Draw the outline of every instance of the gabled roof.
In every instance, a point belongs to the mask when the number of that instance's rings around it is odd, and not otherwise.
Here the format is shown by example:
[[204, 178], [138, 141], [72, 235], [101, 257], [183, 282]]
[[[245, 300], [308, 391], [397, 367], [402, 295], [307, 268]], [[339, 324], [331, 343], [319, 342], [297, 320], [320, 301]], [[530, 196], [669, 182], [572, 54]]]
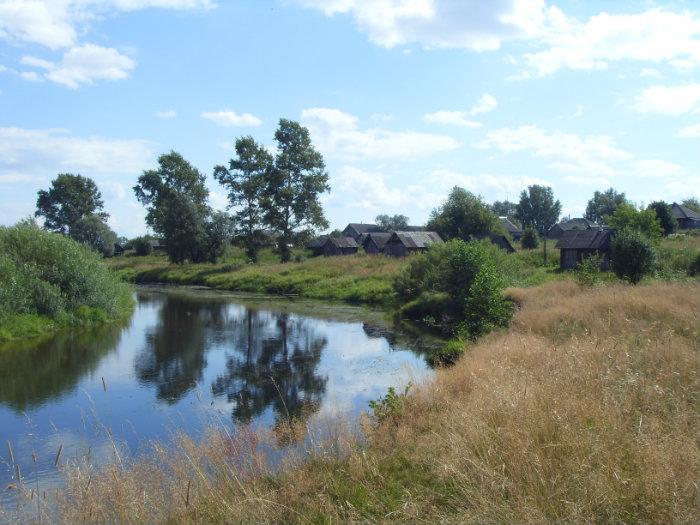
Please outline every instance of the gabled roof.
[[306, 248], [311, 249], [316, 249], [322, 247], [325, 243], [328, 237], [328, 235], [323, 235], [313, 239], [306, 244]]
[[672, 208], [672, 214], [675, 219], [689, 219], [700, 220], [700, 213], [697, 212], [685, 206], [680, 205], [676, 203], [673, 203]]
[[575, 230], [587, 230], [593, 228], [597, 228], [599, 225], [596, 223], [585, 218], [572, 218], [561, 222], [554, 226], [559, 226], [562, 230], [566, 231]]
[[364, 233], [377, 232], [381, 232], [382, 228], [375, 224], [353, 223], [349, 223], [343, 231], [347, 230], [349, 228], [353, 229], [360, 234]]
[[602, 250], [608, 249], [612, 235], [612, 230], [605, 228], [594, 228], [587, 230], [573, 230], [565, 231], [555, 246], [560, 249]]
[[398, 231], [392, 233], [388, 242], [399, 242], [408, 248], [426, 248], [433, 244], [443, 242], [439, 235], [435, 232], [427, 231]]
[[359, 247], [357, 243], [354, 238], [350, 237], [329, 237], [326, 239], [326, 243], [330, 242], [330, 243], [339, 248], [357, 248]]
[[512, 234], [515, 233], [522, 233], [522, 230], [513, 223], [506, 217], [499, 217], [499, 220], [506, 230], [507, 231]]
[[379, 249], [382, 250], [392, 235], [392, 233], [380, 232], [371, 232], [373, 233], [364, 234], [361, 245], [366, 246], [371, 239]]

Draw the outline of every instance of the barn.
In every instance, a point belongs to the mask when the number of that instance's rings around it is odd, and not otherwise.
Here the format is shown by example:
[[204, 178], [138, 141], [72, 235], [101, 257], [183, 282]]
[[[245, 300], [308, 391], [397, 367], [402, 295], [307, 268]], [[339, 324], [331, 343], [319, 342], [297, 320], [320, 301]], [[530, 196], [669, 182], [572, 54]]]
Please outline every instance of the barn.
[[557, 243], [556, 247], [560, 249], [560, 269], [574, 269], [586, 258], [593, 255], [602, 256], [601, 269], [606, 270], [609, 268], [611, 239], [613, 234], [613, 230], [606, 228], [599, 227], [599, 228], [584, 230], [571, 230], [564, 232]]
[[375, 232], [363, 235], [364, 239], [362, 245], [367, 254], [382, 254], [386, 245], [392, 234], [383, 232]]
[[403, 257], [413, 253], [422, 252], [426, 250], [433, 244], [439, 244], [443, 242], [439, 235], [435, 232], [425, 231], [401, 231], [392, 233], [384, 248], [384, 254], [395, 257]]
[[674, 202], [672, 205], [672, 214], [678, 223], [679, 229], [695, 229], [700, 228], [700, 213], [697, 212], [685, 206], [680, 205]]
[[560, 239], [565, 232], [576, 230], [580, 231], [600, 228], [600, 226], [594, 222], [584, 218], [573, 218], [562, 221], [551, 228], [547, 234], [547, 237], [551, 239]]
[[476, 238], [479, 240], [487, 239], [491, 241], [490, 242], [509, 253], [515, 253], [515, 249], [508, 238], [504, 235], [498, 234], [490, 234]]
[[382, 232], [382, 228], [375, 224], [351, 223], [346, 226], [342, 233], [346, 237], [352, 237], [356, 242], [360, 241], [363, 234]]
[[323, 247], [329, 236], [327, 235], [323, 235], [314, 239], [313, 239], [306, 244], [304, 248], [311, 250], [313, 256], [318, 256], [323, 254]]
[[353, 237], [327, 237], [326, 242], [323, 244], [322, 251], [323, 256], [330, 256], [349, 255], [357, 253], [359, 246]]
[[520, 241], [523, 233], [521, 229], [508, 219], [509, 218], [504, 216], [498, 218], [501, 224], [505, 229], [514, 241]]

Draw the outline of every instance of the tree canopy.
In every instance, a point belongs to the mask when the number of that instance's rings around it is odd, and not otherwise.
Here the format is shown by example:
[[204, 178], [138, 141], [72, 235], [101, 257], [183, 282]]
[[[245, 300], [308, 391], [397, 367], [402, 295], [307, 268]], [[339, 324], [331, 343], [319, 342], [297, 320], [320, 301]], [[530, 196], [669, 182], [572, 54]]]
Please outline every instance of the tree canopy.
[[655, 201], [649, 204], [648, 209], [654, 210], [657, 219], [663, 231], [663, 235], [668, 235], [676, 231], [678, 227], [678, 222], [673, 218], [671, 205], [663, 201]]
[[655, 210], [651, 208], [640, 210], [633, 205], [628, 203], [623, 203], [617, 207], [615, 211], [608, 219], [609, 226], [618, 231], [627, 230], [639, 232], [644, 235], [650, 240], [656, 242], [662, 237], [663, 230], [659, 220], [657, 219]]
[[376, 224], [381, 227], [385, 231], [399, 231], [408, 227], [409, 218], [405, 215], [397, 214], [392, 216], [385, 214], [381, 214], [375, 217]]
[[491, 206], [492, 211], [499, 217], [507, 217], [510, 219], [516, 218], [517, 212], [517, 204], [507, 200], [502, 201], [495, 201]]
[[585, 218], [594, 222], [601, 223], [605, 221], [607, 217], [613, 214], [615, 210], [619, 205], [627, 202], [624, 192], [618, 192], [612, 187], [602, 192], [600, 191], [595, 191], [593, 197], [588, 201], [585, 214]]
[[553, 194], [552, 188], [539, 185], [531, 185], [527, 190], [523, 190], [520, 195], [520, 200], [516, 207], [516, 216], [524, 227], [532, 226], [539, 235], [544, 237], [553, 226], [557, 223], [561, 210], [561, 204], [559, 200], [555, 200]]
[[117, 235], [109, 227], [100, 216], [92, 214], [79, 219], [73, 226], [71, 233], [71, 237], [77, 241], [87, 245], [96, 250], [106, 257], [112, 257], [114, 254], [115, 243], [117, 242]]
[[503, 228], [498, 219], [489, 206], [479, 197], [460, 187], [454, 187], [443, 205], [433, 210], [427, 225], [427, 229], [435, 231], [445, 239], [459, 239], [468, 240], [472, 238], [479, 238], [497, 232], [502, 232]]
[[700, 201], [696, 198], [692, 197], [684, 200], [683, 200], [681, 204], [686, 207], [691, 209], [699, 213], [700, 213]]
[[93, 215], [104, 221], [109, 216], [103, 211], [103, 203], [100, 191], [92, 179], [78, 175], [67, 173], [58, 175], [51, 183], [51, 187], [48, 191], [40, 190], [37, 199], [35, 217], [44, 217], [44, 225], [46, 229], [64, 234], [70, 234], [72, 229], [78, 221], [89, 215]]

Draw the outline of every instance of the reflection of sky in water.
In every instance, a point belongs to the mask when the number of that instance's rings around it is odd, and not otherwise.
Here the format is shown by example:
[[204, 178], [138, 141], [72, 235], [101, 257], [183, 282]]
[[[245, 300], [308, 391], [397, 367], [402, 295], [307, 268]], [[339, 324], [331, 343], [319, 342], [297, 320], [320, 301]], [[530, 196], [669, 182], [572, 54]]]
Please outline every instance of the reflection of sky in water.
[[[63, 444], [61, 460], [83, 461], [87, 457], [98, 463], [115, 460], [115, 446], [121, 455], [137, 454], [149, 441], [167, 439], [178, 430], [197, 437], [206, 425], [230, 427], [244, 419], [255, 428], [268, 428], [287, 410], [306, 418], [311, 427], [336, 414], [356, 414], [367, 409], [368, 402], [384, 394], [390, 386], [401, 388], [409, 381], [422, 381], [430, 372], [411, 338], [404, 338], [375, 313], [343, 306], [315, 310], [273, 301], [241, 304], [235, 296], [184, 294], [151, 289], [139, 294], [139, 305], [128, 326], [121, 331], [115, 328], [79, 338], [69, 335], [33, 349], [11, 349], [0, 354], [0, 503], [11, 507], [15, 492], [6, 490], [13, 476], [6, 444], [10, 441], [26, 482], [35, 486], [38, 475], [40, 491], [47, 490], [60, 481], [53, 463], [57, 449]], [[359, 318], [380, 325], [385, 336], [369, 336]], [[236, 411], [240, 399], [243, 409]]]

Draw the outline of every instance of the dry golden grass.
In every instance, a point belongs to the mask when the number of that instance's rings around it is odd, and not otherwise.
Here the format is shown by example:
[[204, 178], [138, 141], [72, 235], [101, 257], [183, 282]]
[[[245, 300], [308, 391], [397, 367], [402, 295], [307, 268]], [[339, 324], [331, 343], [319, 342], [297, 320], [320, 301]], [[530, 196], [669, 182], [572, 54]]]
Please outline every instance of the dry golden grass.
[[553, 282], [536, 288], [508, 290], [521, 307], [511, 328], [476, 343], [453, 368], [439, 371], [434, 381], [401, 398], [392, 416], [366, 427], [367, 443], [355, 444], [341, 432], [302, 462], [294, 462], [272, 474], [256, 454], [258, 437], [244, 432], [234, 441], [216, 432], [199, 445], [183, 439], [175, 452], [157, 451], [153, 458], [129, 468], [73, 471], [61, 518], [67, 522], [195, 522], [246, 523], [423, 522], [432, 523], [615, 522], [696, 523], [700, 520], [700, 445], [698, 441], [698, 352], [700, 348], [700, 287], [656, 283], [637, 287], [618, 285], [586, 289], [569, 282]]

